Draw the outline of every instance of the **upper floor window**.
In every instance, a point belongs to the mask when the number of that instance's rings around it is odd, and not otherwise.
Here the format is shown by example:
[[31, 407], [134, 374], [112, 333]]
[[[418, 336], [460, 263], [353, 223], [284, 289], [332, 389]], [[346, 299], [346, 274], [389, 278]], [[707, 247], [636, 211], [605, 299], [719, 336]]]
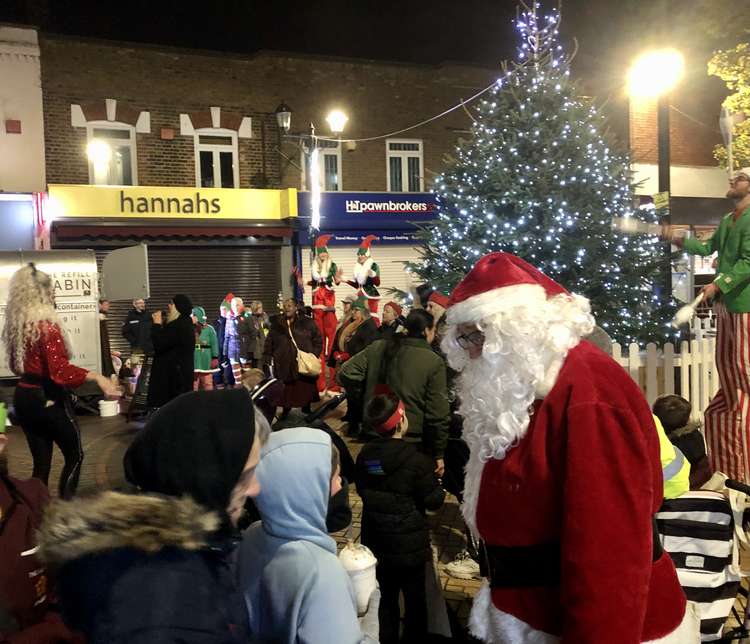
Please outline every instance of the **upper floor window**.
[[238, 139], [236, 131], [212, 128], [197, 130], [195, 132], [196, 184], [200, 187], [209, 188], [235, 188], [239, 186]]
[[127, 124], [115, 123], [107, 121], [99, 122], [93, 121], [87, 123], [87, 153], [89, 165], [89, 183], [95, 185], [137, 185], [137, 172], [135, 127]]
[[[325, 140], [318, 140], [317, 143], [319, 158], [320, 172], [320, 186], [322, 191], [339, 191], [343, 190], [341, 172], [341, 145], [339, 141]], [[308, 159], [307, 155], [303, 151], [302, 156], [302, 165], [303, 169], [302, 178], [302, 189], [306, 190], [308, 171], [307, 163]]]
[[423, 148], [421, 140], [396, 139], [387, 139], [386, 143], [387, 153], [387, 179], [388, 191], [395, 192], [423, 192]]

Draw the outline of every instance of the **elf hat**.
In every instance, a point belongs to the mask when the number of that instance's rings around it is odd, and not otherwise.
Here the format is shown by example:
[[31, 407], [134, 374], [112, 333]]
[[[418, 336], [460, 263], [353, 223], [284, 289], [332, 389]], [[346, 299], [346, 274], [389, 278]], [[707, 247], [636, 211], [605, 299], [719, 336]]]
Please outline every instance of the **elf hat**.
[[323, 253], [329, 253], [328, 249], [327, 244], [333, 235], [331, 234], [325, 234], [317, 237], [315, 243], [315, 256], [319, 255]]
[[402, 307], [394, 301], [389, 301], [384, 305], [384, 309], [386, 307], [390, 307], [398, 318], [402, 315]]
[[359, 296], [352, 304], [352, 309], [359, 309], [364, 311], [368, 310], [367, 299], [363, 296]]
[[204, 308], [199, 306], [197, 306], [192, 309], [192, 314], [197, 320], [201, 324], [206, 324], [207, 317]]
[[469, 322], [478, 322], [522, 302], [543, 301], [558, 295], [570, 295], [568, 291], [537, 269], [515, 255], [503, 252], [495, 252], [482, 257], [452, 292], [447, 313], [447, 323], [458, 324]]
[[234, 297], [233, 293], [229, 292], [225, 297], [220, 306], [221, 307], [226, 308], [228, 311], [231, 307], [231, 301]]
[[370, 247], [372, 241], [379, 239], [374, 235], [368, 235], [363, 239], [357, 252], [358, 256], [364, 255], [370, 258], [371, 254]]
[[437, 291], [435, 291], [429, 296], [428, 301], [447, 309], [449, 305], [450, 299], [449, 297]]

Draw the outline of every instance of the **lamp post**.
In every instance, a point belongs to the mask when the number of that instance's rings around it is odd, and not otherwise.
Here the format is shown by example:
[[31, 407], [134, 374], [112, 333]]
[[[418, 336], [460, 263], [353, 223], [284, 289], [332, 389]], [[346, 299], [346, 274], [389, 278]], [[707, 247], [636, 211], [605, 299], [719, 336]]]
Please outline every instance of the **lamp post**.
[[[684, 73], [684, 59], [681, 53], [673, 49], [661, 49], [644, 53], [635, 60], [628, 73], [628, 90], [631, 100], [648, 99], [657, 99], [657, 139], [658, 161], [658, 191], [671, 193], [670, 126], [669, 127], [670, 92], [678, 84]], [[664, 300], [668, 303], [672, 290], [671, 263], [670, 261], [671, 247], [670, 242], [666, 242], [665, 247], [666, 264], [665, 269], [665, 285]], [[669, 204], [661, 223], [668, 224], [672, 223]]]

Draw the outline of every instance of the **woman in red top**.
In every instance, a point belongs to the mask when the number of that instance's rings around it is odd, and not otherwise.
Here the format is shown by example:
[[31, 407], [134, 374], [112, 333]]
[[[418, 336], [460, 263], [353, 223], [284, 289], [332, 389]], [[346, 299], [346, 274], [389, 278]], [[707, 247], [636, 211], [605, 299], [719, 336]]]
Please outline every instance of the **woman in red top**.
[[51, 278], [31, 264], [17, 271], [11, 277], [3, 331], [3, 340], [11, 369], [21, 378], [14, 395], [14, 406], [33, 458], [33, 476], [48, 485], [52, 456], [53, 443], [58, 445], [64, 456], [64, 463], [59, 484], [59, 494], [63, 499], [72, 497], [77, 486], [83, 455], [79, 431], [70, 401], [69, 390], [77, 388], [86, 381], [95, 381], [105, 394], [115, 394], [115, 388], [111, 381], [100, 374], [76, 367], [69, 362], [69, 347], [62, 332], [55, 308], [53, 286]]

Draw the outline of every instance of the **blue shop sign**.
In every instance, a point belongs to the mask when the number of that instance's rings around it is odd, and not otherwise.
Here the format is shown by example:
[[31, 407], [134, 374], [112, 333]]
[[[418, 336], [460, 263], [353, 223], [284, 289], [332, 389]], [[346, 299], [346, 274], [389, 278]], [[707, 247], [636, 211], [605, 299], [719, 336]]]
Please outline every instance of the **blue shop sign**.
[[[416, 226], [433, 220], [437, 215], [436, 195], [430, 193], [348, 192], [323, 192], [321, 196], [321, 233], [333, 234], [331, 244], [357, 244], [368, 234], [377, 234], [380, 243], [403, 244], [411, 244], [416, 242]], [[308, 243], [307, 229], [310, 217], [310, 192], [298, 192], [298, 208], [300, 223], [300, 243], [304, 244]]]

